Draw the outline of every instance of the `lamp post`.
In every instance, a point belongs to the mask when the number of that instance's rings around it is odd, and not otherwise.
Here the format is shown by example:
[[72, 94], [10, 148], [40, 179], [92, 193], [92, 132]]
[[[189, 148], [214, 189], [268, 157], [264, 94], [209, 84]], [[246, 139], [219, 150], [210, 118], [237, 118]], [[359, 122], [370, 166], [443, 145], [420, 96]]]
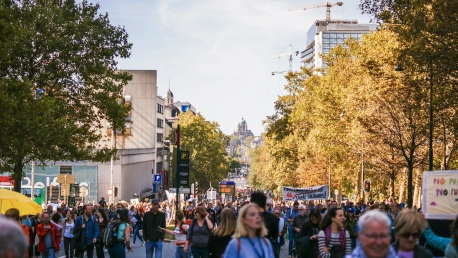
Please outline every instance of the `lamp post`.
[[[433, 171], [433, 102], [433, 79], [432, 62], [430, 59], [429, 66], [430, 81], [429, 88], [429, 147], [428, 154], [429, 158], [428, 163], [428, 169], [429, 171]], [[408, 178], [408, 197], [407, 204], [408, 202], [408, 207], [413, 207], [413, 178], [412, 171], [413, 170], [409, 169]], [[395, 69], [396, 72], [403, 72], [404, 68], [399, 64]]]

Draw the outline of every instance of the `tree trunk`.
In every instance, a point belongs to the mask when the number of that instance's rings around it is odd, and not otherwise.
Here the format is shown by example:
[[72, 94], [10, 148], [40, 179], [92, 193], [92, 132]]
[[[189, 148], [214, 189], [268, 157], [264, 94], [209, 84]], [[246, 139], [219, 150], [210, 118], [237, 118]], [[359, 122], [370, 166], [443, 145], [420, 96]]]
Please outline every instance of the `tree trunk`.
[[389, 181], [389, 196], [390, 198], [395, 196], [395, 175], [396, 175], [394, 171], [392, 171], [391, 174]]
[[21, 188], [22, 180], [24, 176], [23, 169], [23, 163], [22, 159], [18, 161], [17, 160], [14, 167], [13, 172], [11, 176], [14, 181], [14, 191], [19, 192], [20, 192]]
[[403, 168], [403, 170], [401, 173], [400, 185], [399, 192], [399, 203], [404, 203], [406, 202], [405, 198], [406, 196], [406, 192], [407, 174], [407, 168]]
[[419, 198], [418, 193], [418, 172], [416, 172], [413, 176], [413, 194], [412, 207], [414, 207], [418, 208], [417, 203], [417, 199]]

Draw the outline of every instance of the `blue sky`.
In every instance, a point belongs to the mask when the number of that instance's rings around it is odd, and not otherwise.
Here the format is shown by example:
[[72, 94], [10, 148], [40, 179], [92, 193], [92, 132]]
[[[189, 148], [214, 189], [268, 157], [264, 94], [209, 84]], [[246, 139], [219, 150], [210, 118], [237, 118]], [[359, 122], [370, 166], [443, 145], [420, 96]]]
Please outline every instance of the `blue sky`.
[[[287, 0], [108, 0], [88, 1], [100, 4], [102, 12], [108, 12], [112, 24], [124, 26], [129, 34], [129, 40], [133, 45], [131, 58], [119, 61], [118, 68], [123, 69], [147, 69], [158, 70], [158, 94], [164, 96], [170, 84], [176, 101], [189, 101], [207, 120], [218, 122], [223, 132], [229, 134], [233, 132], [242, 117], [247, 121], [249, 129], [257, 136], [265, 130], [261, 122], [274, 113], [274, 104], [278, 96], [285, 93], [283, 88], [286, 81], [282, 75], [271, 76], [272, 71], [286, 71], [289, 65], [287, 57], [272, 58], [272, 56], [288, 52], [288, 45], [292, 45], [293, 52], [305, 50], [306, 33], [315, 20], [325, 18], [326, 8], [317, 8], [304, 11], [288, 11], [289, 8], [318, 3], [323, 0], [309, 1]], [[359, 23], [369, 23], [369, 17], [361, 14], [358, 8], [359, 0], [346, 0], [342, 7], [336, 6], [331, 8], [331, 19], [358, 19]], [[293, 59], [293, 70], [298, 70], [300, 63], [299, 55]]]

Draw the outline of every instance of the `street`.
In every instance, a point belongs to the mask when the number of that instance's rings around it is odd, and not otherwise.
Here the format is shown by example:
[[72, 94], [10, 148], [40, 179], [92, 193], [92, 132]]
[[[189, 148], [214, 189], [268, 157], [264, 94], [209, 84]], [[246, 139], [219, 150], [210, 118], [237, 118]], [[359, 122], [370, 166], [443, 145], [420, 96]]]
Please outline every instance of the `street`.
[[[163, 248], [162, 257], [167, 258], [174, 257], [176, 248], [175, 244], [172, 240], [171, 242], [164, 242]], [[127, 256], [126, 257], [132, 258], [136, 258], [145, 257], [145, 248], [141, 246], [140, 247], [141, 243], [140, 241], [135, 244], [137, 245], [133, 247], [133, 253], [131, 252], [127, 252]], [[286, 240], [286, 244], [282, 247], [280, 255], [281, 258], [283, 258], [287, 257], [288, 243]], [[109, 257], [108, 253], [105, 253], [107, 258], [108, 257]], [[66, 256], [61, 256], [58, 258], [63, 258]], [[94, 256], [95, 258], [95, 253]]]

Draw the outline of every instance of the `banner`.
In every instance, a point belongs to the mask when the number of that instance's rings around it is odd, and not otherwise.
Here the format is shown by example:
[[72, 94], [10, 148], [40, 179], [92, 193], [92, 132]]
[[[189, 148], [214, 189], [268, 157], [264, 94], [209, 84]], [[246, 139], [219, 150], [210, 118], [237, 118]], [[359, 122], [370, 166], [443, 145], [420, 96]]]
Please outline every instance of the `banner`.
[[423, 177], [423, 189], [422, 187], [423, 197], [422, 208], [426, 219], [440, 219], [455, 220], [457, 215], [458, 207], [458, 171], [435, 171], [433, 172], [424, 172]]
[[297, 188], [284, 186], [282, 187], [283, 201], [292, 201], [299, 200], [297, 201], [308, 200], [319, 200], [328, 199], [329, 195], [328, 185], [319, 185], [321, 186], [317, 186], [306, 188]]

